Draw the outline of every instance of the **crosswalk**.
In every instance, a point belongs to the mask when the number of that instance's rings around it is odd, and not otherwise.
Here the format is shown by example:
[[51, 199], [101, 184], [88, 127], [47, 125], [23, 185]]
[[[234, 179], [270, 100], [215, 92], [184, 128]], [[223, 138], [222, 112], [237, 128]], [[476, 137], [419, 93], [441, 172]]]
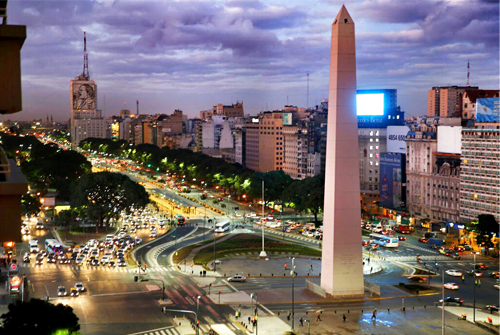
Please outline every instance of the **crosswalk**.
[[[189, 329], [193, 326], [186, 325], [178, 327], [175, 326], [167, 327], [129, 334], [127, 335], [179, 335], [189, 333]], [[236, 333], [240, 334], [243, 332], [242, 328], [237, 325], [230, 322], [225, 324], [229, 329]], [[208, 334], [210, 331], [210, 325], [206, 324], [200, 324], [200, 334]], [[243, 333], [248, 334], [246, 331]]]
[[[389, 256], [384, 258], [390, 261], [395, 261], [406, 262], [411, 261], [415, 262], [417, 257], [413, 256]], [[441, 261], [446, 260], [450, 261], [450, 258], [445, 256], [439, 255], [440, 256], [426, 255], [428, 256], [425, 255], [421, 256], [421, 260], [430, 261], [438, 260]]]
[[[22, 268], [50, 269], [73, 269], [77, 271], [99, 271], [103, 272], [126, 273], [137, 273], [138, 269], [130, 267], [117, 267], [101, 266], [79, 265], [70, 265], [48, 264], [44, 264], [38, 265], [31, 263], [21, 263], [17, 265]], [[174, 271], [172, 268], [159, 266], [160, 267], [147, 267], [146, 273], [150, 272], [159, 273], [165, 273]]]

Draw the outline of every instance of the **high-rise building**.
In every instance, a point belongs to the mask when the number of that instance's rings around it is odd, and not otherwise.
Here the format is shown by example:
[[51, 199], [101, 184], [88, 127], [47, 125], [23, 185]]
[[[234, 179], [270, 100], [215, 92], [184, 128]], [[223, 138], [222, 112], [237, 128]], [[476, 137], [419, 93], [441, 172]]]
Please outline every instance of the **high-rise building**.
[[491, 214], [495, 216], [496, 220], [500, 222], [500, 123], [479, 126], [476, 128], [466, 128], [462, 129], [462, 144], [460, 186], [460, 220], [465, 223], [477, 220], [479, 214]]
[[477, 99], [484, 98], [490, 98], [499, 97], [500, 90], [481, 90], [477, 89], [475, 90], [471, 89], [467, 89], [463, 94], [462, 103], [462, 119], [470, 119], [475, 120], [476, 112], [477, 105], [476, 104]]
[[463, 86], [447, 86], [443, 87], [434, 87], [428, 91], [428, 117], [461, 117], [462, 113], [462, 96], [465, 90], [477, 90], [479, 87]]
[[88, 56], [86, 46], [86, 34], [84, 31], [84, 62], [82, 74], [70, 81], [70, 96], [71, 106], [70, 129], [72, 148], [76, 148], [80, 141], [90, 137], [101, 138], [106, 138], [106, 122], [102, 116], [101, 111], [97, 109], [97, 86], [94, 80], [90, 79], [88, 64]]
[[[238, 101], [236, 104], [228, 105], [218, 104], [215, 106], [213, 106], [212, 113], [212, 115], [222, 115], [228, 117], [244, 117], [243, 102], [239, 103]], [[200, 111], [200, 116], [204, 116], [209, 115], [205, 112], [207, 111], [202, 111], [201, 113]]]
[[283, 137], [283, 171], [294, 179], [303, 179], [308, 177], [308, 133], [306, 125], [302, 122], [297, 123], [299, 124], [287, 126], [284, 124], [282, 133]]

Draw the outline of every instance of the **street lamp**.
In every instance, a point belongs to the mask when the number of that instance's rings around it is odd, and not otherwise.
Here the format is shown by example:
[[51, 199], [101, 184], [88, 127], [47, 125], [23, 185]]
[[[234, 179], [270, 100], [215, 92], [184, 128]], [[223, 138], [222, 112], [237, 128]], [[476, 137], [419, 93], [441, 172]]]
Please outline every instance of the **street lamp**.
[[475, 293], [476, 281], [477, 279], [475, 274], [476, 266], [476, 254], [478, 254], [478, 252], [474, 252], [472, 253], [474, 256], [474, 265], [473, 272], [472, 272], [474, 280], [473, 297], [473, 321], [475, 324], [475, 308], [476, 298]]
[[199, 333], [199, 322], [198, 318], [199, 314], [199, 300], [201, 297], [202, 296], [197, 296], [197, 311], [196, 316], [197, 314], [196, 327], [196, 334], [198, 335]]
[[267, 253], [265, 252], [264, 243], [264, 225], [262, 220], [264, 219], [264, 210], [265, 206], [264, 197], [264, 181], [262, 181], [262, 216], [261, 220], [262, 236], [262, 250], [260, 254], [260, 257], [267, 257]]
[[292, 328], [291, 326], [293, 332], [294, 329], [294, 285], [295, 269], [294, 260], [295, 262], [295, 257], [292, 257], [292, 267], [291, 271], [292, 279]]

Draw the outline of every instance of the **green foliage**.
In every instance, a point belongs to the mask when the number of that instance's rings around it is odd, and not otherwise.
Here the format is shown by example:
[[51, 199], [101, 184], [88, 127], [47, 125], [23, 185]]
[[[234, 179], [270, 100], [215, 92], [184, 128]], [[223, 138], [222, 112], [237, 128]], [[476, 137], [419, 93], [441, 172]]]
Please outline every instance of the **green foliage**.
[[258, 199], [262, 197], [262, 181], [264, 181], [265, 194], [264, 199], [266, 204], [272, 201], [277, 202], [281, 202], [284, 191], [286, 187], [292, 183], [292, 178], [281, 170], [277, 171], [257, 172], [250, 178], [251, 182], [248, 191], [249, 195], [253, 198]]
[[22, 215], [33, 216], [35, 216], [40, 212], [41, 208], [41, 204], [37, 197], [32, 196], [28, 194], [26, 194], [21, 197], [21, 203]]
[[70, 200], [71, 206], [76, 207], [85, 208], [88, 217], [96, 221], [96, 231], [104, 223], [108, 224], [111, 219], [118, 217], [122, 210], [130, 210], [131, 207], [138, 208], [144, 208], [149, 202], [149, 197], [144, 187], [131, 180], [128, 176], [119, 173], [107, 172], [100, 172], [88, 174], [79, 179], [74, 185]]
[[18, 300], [14, 303], [8, 304], [8, 312], [2, 315], [1, 318], [4, 319], [3, 325], [0, 329], [0, 334], [5, 335], [31, 334], [44, 335], [51, 335], [55, 333], [60, 334], [79, 334], [80, 326], [78, 322], [78, 318], [74, 313], [71, 307], [61, 304], [55, 305], [40, 299], [32, 299], [27, 302]]
[[285, 204], [299, 212], [311, 212], [315, 217], [315, 222], [318, 223], [318, 214], [322, 212], [324, 200], [324, 175], [318, 175], [316, 176], [295, 181], [286, 188], [283, 196]]
[[497, 237], [499, 234], [499, 225], [494, 216], [490, 214], [479, 214], [478, 217], [478, 221], [469, 223], [466, 227], [468, 230], [472, 230], [478, 234], [476, 238], [477, 244], [485, 246], [486, 248], [490, 248], [494, 246], [491, 240], [493, 234], [496, 233]]

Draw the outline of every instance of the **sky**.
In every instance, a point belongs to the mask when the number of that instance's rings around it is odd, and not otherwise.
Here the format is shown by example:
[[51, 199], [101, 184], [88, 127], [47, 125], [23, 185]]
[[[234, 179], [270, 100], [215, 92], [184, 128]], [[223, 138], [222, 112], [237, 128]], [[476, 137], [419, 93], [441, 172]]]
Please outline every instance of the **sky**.
[[398, 89], [398, 103], [408, 116], [418, 116], [427, 114], [427, 91], [434, 86], [465, 85], [467, 78], [467, 62], [470, 61], [470, 84], [485, 89], [499, 89], [499, 4], [497, 0], [344, 0], [289, 0], [167, 1], [49, 0], [31, 1], [17, 0], [8, 2], [8, 24], [27, 25], [27, 37], [21, 52], [23, 111], [0, 119], [31, 120], [52, 115], [55, 121], [68, 121], [70, 113], [70, 80], [81, 74], [83, 69], [83, 31], [86, 31], [90, 75], [98, 86], [98, 106], [107, 118], [125, 108], [134, 111], [139, 99], [141, 114], [171, 113], [178, 108], [191, 118], [219, 103], [229, 104], [243, 101], [245, 114], [254, 115], [263, 110], [281, 109], [287, 104], [302, 107], [312, 107], [328, 96], [331, 25], [342, 5], [346, 7], [355, 23], [356, 37], [357, 89]]

